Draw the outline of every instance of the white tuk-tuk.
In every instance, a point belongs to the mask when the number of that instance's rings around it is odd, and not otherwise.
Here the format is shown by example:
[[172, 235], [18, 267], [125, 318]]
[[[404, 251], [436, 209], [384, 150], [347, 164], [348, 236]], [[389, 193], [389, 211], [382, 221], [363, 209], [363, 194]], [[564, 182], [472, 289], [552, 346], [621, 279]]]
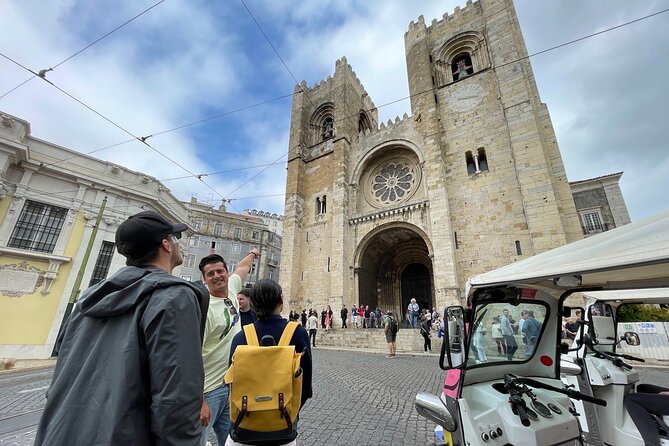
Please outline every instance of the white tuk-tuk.
[[[638, 346], [640, 338], [633, 332], [617, 333], [618, 308], [625, 303], [669, 304], [669, 212], [618, 228], [535, 256], [469, 279], [466, 298], [471, 308], [449, 307], [444, 310], [444, 340], [440, 357], [440, 367], [448, 371], [444, 393], [438, 397], [425, 393], [417, 394], [416, 411], [443, 428], [445, 445], [548, 445], [579, 444], [644, 445], [641, 435], [627, 413], [623, 403], [625, 396], [634, 390], [639, 377], [632, 365], [638, 358], [615, 351], [620, 342]], [[575, 293], [582, 293], [588, 303], [576, 323], [575, 339], [563, 339], [563, 319], [575, 317], [576, 308], [565, 305], [566, 298]], [[666, 444], [668, 417], [655, 417], [661, 441]]]

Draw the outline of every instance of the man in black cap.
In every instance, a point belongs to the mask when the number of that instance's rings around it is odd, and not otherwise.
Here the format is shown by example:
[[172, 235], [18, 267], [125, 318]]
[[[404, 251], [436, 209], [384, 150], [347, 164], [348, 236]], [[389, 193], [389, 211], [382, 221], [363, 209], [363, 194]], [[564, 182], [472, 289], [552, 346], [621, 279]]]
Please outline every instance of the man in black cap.
[[47, 402], [38, 427], [35, 445], [95, 445], [138, 444], [196, 445], [200, 439], [199, 417], [204, 377], [201, 353], [201, 341], [208, 302], [208, 294], [204, 286], [187, 282], [171, 275], [173, 268], [183, 263], [178, 241], [187, 228], [186, 224], [173, 224], [156, 212], [146, 211], [132, 216], [120, 225], [116, 233], [116, 248], [126, 259], [126, 266], [106, 280], [86, 290], [74, 308], [64, 335], [51, 385], [47, 393]]

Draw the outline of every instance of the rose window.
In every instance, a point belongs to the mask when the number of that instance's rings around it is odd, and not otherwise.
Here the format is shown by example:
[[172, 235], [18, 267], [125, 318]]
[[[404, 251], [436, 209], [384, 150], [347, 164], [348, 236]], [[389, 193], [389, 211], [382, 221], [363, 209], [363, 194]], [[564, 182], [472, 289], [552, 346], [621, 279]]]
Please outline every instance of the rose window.
[[397, 162], [388, 164], [379, 170], [372, 180], [372, 193], [375, 199], [383, 203], [391, 203], [401, 200], [407, 196], [415, 184], [416, 175], [412, 168], [401, 163]]

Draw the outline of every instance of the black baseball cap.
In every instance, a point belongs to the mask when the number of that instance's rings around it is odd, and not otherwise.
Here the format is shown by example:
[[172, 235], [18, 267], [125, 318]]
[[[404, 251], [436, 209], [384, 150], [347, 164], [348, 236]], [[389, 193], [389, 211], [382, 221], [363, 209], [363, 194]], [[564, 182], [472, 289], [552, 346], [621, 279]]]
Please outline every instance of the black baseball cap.
[[143, 211], [130, 217], [120, 225], [115, 234], [115, 241], [118, 252], [126, 257], [130, 257], [136, 259], [146, 255], [149, 251], [157, 246], [167, 237], [173, 233], [180, 239], [180, 233], [188, 229], [188, 225], [180, 223], [173, 224], [160, 214], [153, 211]]

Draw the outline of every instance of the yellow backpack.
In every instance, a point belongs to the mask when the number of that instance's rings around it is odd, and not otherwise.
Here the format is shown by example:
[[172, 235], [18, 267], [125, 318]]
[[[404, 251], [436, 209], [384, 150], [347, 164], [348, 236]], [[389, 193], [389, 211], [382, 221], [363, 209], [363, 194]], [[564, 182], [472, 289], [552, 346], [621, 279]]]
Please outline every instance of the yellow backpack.
[[302, 383], [302, 371], [300, 364], [302, 353], [297, 353], [294, 346], [289, 343], [298, 325], [296, 322], [288, 322], [277, 346], [260, 346], [254, 324], [249, 324], [243, 327], [248, 345], [239, 345], [233, 354], [232, 362], [224, 378], [225, 383], [230, 385], [230, 415], [232, 426], [232, 440], [242, 443], [270, 439], [292, 439], [297, 437], [293, 427], [301, 405]]

